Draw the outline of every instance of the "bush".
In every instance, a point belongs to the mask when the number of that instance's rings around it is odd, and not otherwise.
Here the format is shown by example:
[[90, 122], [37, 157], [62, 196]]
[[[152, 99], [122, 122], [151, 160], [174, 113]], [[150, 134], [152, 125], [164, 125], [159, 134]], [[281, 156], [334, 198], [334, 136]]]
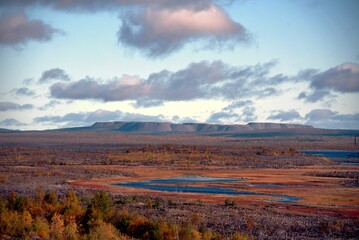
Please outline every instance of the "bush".
[[46, 219], [39, 217], [37, 217], [34, 222], [33, 224], [33, 228], [32, 230], [35, 235], [41, 238], [45, 238], [45, 239], [49, 238], [50, 234], [50, 230], [48, 222], [47, 223]]
[[90, 232], [87, 237], [88, 240], [112, 240], [120, 240], [119, 233], [113, 225], [106, 223], [102, 221], [99, 221], [96, 226], [90, 230]]

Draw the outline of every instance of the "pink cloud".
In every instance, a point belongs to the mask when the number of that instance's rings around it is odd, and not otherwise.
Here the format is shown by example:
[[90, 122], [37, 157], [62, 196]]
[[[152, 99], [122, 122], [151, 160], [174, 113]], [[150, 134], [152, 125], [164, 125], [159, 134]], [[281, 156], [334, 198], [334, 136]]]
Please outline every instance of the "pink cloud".
[[234, 21], [217, 5], [212, 4], [205, 8], [200, 9], [186, 8], [148, 8], [140, 12], [127, 14], [122, 17], [123, 23], [118, 33], [119, 41], [127, 46], [142, 50], [148, 55], [154, 57], [163, 56], [173, 52], [183, 47], [188, 43], [193, 41], [200, 40], [206, 43], [212, 47], [230, 48], [239, 43], [248, 41], [249, 37], [247, 32], [242, 25]]

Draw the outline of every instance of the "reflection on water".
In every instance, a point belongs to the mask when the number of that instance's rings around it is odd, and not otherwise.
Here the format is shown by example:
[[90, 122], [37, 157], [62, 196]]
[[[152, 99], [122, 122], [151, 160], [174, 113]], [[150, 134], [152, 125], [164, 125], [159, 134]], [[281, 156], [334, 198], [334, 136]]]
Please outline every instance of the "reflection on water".
[[137, 182], [125, 182], [114, 184], [114, 185], [126, 187], [137, 188], [141, 188], [151, 190], [167, 192], [197, 193], [202, 194], [214, 194], [237, 195], [264, 196], [279, 198], [278, 200], [269, 200], [272, 202], [288, 203], [292, 203], [302, 199], [297, 197], [278, 194], [271, 194], [259, 193], [247, 191], [238, 191], [234, 189], [221, 187], [207, 186], [192, 186], [198, 183], [223, 183], [243, 181], [247, 179], [243, 178], [221, 178], [209, 177], [197, 175], [184, 175], [177, 177], [172, 178], [154, 179], [145, 181]]

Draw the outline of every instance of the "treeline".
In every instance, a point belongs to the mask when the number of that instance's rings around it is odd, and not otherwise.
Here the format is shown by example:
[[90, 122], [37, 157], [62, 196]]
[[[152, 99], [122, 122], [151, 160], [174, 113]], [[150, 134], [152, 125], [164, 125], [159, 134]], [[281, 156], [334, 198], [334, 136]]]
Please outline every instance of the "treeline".
[[[133, 214], [115, 204], [113, 197], [109, 194], [103, 191], [96, 192], [92, 198], [79, 200], [74, 191], [69, 191], [66, 197], [60, 200], [54, 192], [45, 193], [42, 189], [38, 189], [34, 197], [19, 196], [14, 193], [10, 193], [6, 198], [2, 198], [0, 202], [0, 239], [55, 239], [78, 240], [82, 239], [100, 240], [104, 239], [121, 240], [133, 239], [174, 240], [218, 240], [227, 239], [216, 233], [202, 227], [198, 229], [190, 223], [177, 224], [160, 220], [153, 220], [137, 214]], [[234, 240], [247, 239], [247, 236], [236, 232], [230, 239]]]

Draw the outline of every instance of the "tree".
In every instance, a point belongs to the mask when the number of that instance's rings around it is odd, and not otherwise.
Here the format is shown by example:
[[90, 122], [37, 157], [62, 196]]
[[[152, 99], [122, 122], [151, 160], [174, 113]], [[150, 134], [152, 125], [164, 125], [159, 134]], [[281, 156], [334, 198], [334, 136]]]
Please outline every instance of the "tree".
[[64, 239], [69, 240], [77, 240], [79, 239], [79, 235], [77, 227], [77, 225], [74, 219], [70, 221], [66, 226], [63, 233], [64, 237]]
[[102, 215], [103, 219], [105, 219], [109, 217], [110, 216], [108, 216], [113, 205], [114, 200], [113, 199], [112, 195], [104, 191], [100, 191], [96, 192], [94, 197], [91, 199], [91, 203], [90, 206], [99, 211]]
[[63, 234], [65, 229], [64, 224], [64, 220], [62, 216], [60, 214], [56, 213], [52, 216], [50, 228], [50, 233], [51, 239], [63, 239]]
[[63, 212], [65, 223], [66, 225], [71, 222], [72, 219], [76, 219], [76, 221], [79, 221], [84, 211], [80, 204], [75, 192], [73, 191], [69, 191], [66, 199], [64, 203]]

